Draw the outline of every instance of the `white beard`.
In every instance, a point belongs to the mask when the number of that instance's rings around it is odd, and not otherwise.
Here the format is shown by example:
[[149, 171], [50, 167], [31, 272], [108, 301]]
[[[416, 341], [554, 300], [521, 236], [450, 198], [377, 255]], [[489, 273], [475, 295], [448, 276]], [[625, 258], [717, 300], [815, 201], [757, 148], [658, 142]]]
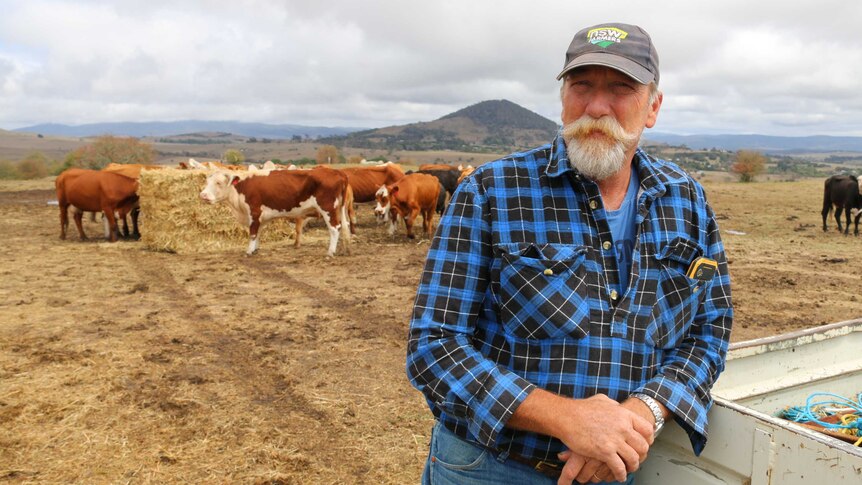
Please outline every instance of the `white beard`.
[[[627, 133], [614, 118], [608, 117], [597, 119], [585, 115], [564, 127], [562, 133], [570, 164], [582, 174], [594, 181], [601, 181], [620, 171], [626, 161], [626, 151], [637, 144], [639, 133]], [[605, 140], [589, 138], [580, 139], [594, 130], [601, 130], [609, 139]]]

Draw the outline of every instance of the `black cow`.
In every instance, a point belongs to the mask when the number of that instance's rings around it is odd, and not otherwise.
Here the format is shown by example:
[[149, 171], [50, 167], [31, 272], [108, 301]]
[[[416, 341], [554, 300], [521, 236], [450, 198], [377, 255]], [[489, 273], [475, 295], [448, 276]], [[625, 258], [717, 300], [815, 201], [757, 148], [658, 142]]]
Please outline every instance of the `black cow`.
[[[823, 227], [823, 232], [827, 231], [827, 216], [835, 205], [835, 217], [838, 227], [839, 232], [842, 232], [841, 221], [841, 211], [845, 212], [846, 226], [843, 231], [846, 236], [849, 232], [852, 209], [862, 210], [862, 196], [860, 193], [860, 187], [858, 179], [854, 176], [850, 175], [833, 175], [826, 180], [824, 190], [824, 199], [822, 211]], [[855, 220], [854, 235], [859, 235], [858, 225], [862, 216], [862, 211], [856, 214]]]

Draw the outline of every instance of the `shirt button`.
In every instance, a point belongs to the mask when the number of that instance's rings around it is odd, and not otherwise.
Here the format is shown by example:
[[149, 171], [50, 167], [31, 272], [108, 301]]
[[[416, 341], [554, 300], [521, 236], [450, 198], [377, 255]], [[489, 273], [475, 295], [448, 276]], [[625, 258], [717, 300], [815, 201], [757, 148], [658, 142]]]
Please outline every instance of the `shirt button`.
[[619, 296], [617, 291], [615, 290], [611, 290], [610, 295], [611, 299], [615, 301], [618, 297]]
[[589, 203], [589, 207], [594, 210], [596, 209], [598, 205], [596, 201], [595, 200], [591, 200]]
[[554, 274], [552, 269], [548, 268], [546, 268], [543, 272], [544, 275], [549, 276], [550, 276]]
[[603, 249], [608, 250], [612, 247], [610, 246], [612, 246], [610, 241], [605, 241], [602, 245]]

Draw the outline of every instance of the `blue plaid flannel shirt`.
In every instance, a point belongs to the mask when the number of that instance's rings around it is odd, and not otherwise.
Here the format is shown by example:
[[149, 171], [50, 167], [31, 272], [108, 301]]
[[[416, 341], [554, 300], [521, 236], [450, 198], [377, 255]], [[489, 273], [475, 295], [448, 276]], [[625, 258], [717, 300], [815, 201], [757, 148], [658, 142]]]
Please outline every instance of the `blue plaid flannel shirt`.
[[[423, 393], [434, 415], [455, 434], [494, 450], [553, 462], [565, 446], [555, 438], [504, 427], [516, 408], [536, 386], [575, 399], [602, 393], [620, 402], [633, 392], [643, 392], [664, 404], [689, 434], [695, 454], [700, 454], [707, 438], [707, 412], [713, 402], [709, 390], [723, 368], [732, 324], [730, 278], [718, 226], [701, 185], [672, 163], [655, 159], [638, 149], [632, 163], [640, 177], [637, 218], [638, 235], [634, 250], [629, 288], [623, 296], [611, 290], [620, 283], [614, 249], [598, 186], [571, 168], [560, 136], [550, 144], [483, 165], [460, 184], [442, 218], [430, 248], [414, 304], [408, 341], [407, 372], [412, 384]], [[700, 256], [719, 262], [713, 278], [703, 282], [686, 276], [690, 263]]]

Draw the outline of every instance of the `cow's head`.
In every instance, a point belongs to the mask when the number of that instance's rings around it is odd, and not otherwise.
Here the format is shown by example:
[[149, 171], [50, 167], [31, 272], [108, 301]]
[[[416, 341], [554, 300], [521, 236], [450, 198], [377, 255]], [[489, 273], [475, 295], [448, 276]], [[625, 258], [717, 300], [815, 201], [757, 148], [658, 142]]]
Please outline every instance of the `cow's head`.
[[374, 211], [379, 221], [385, 221], [391, 209], [391, 199], [398, 190], [398, 186], [396, 185], [388, 186], [382, 185], [375, 194], [377, 204]]
[[235, 190], [234, 187], [239, 181], [239, 176], [222, 171], [218, 171], [211, 174], [207, 177], [205, 188], [200, 193], [201, 200], [211, 203], [217, 203], [227, 198], [231, 190]]

